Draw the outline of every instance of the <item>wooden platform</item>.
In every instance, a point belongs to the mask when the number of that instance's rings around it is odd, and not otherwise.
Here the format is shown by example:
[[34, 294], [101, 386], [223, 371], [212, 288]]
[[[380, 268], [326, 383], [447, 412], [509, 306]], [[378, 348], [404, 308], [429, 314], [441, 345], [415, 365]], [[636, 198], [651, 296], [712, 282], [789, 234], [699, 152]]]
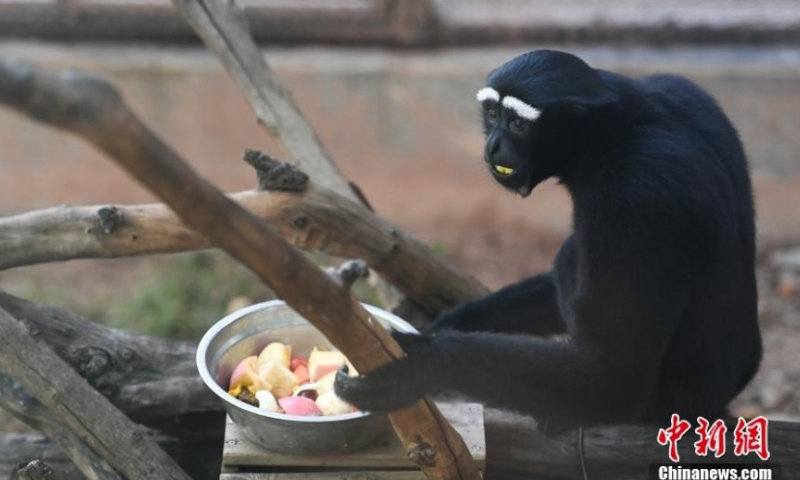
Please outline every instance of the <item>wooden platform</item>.
[[[328, 455], [316, 456], [290, 455], [271, 452], [246, 439], [241, 433], [241, 429], [228, 418], [226, 426], [221, 480], [308, 480], [312, 479], [329, 480], [379, 480], [421, 480], [425, 478], [409, 458], [393, 432], [387, 431], [386, 436], [362, 450], [345, 455]], [[480, 469], [484, 469], [486, 452], [483, 408], [481, 404], [467, 403], [438, 403], [439, 408], [452, 425], [462, 436]]]

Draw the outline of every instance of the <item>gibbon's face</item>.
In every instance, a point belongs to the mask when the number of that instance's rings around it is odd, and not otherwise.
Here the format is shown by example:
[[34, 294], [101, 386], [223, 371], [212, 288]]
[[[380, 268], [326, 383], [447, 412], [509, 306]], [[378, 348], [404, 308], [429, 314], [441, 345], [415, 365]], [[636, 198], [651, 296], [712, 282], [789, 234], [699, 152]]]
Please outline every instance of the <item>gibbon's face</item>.
[[536, 50], [519, 56], [502, 65], [488, 75], [485, 87], [479, 90], [476, 97], [483, 109], [483, 121], [486, 138], [484, 158], [494, 178], [506, 188], [525, 196], [540, 182], [552, 176], [559, 177], [570, 171], [591, 143], [586, 141], [589, 134], [597, 136], [605, 129], [612, 128], [619, 117], [622, 107], [616, 94], [610, 90], [600, 73], [575, 56], [567, 53], [547, 50]]
[[523, 197], [528, 196], [540, 179], [535, 171], [535, 161], [534, 148], [536, 141], [541, 110], [519, 98], [512, 95], [507, 95], [491, 87], [485, 87], [478, 91], [476, 98], [482, 105], [484, 130], [486, 135], [486, 142], [484, 152], [484, 159], [492, 175], [504, 187], [518, 193]]

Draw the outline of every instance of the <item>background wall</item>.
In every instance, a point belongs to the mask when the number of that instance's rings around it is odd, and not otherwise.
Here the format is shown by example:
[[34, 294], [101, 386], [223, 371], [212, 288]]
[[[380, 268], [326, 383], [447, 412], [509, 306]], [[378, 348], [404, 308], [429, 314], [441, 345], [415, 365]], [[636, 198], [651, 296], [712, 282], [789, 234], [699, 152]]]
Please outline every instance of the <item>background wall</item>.
[[[538, 187], [532, 196], [524, 200], [504, 191], [492, 181], [481, 161], [482, 137], [474, 95], [489, 70], [518, 54], [543, 45], [527, 45], [514, 48], [463, 49], [403, 52], [371, 49], [302, 48], [265, 50], [266, 57], [289, 87], [344, 173], [359, 184], [379, 212], [431, 242], [442, 242], [458, 252], [486, 242], [498, 243], [509, 252], [508, 261], [517, 267], [500, 274], [482, 270], [475, 273], [495, 285], [549, 265], [549, 254], [529, 260], [530, 243], [549, 251], [570, 229], [569, 203], [562, 189], [551, 183]], [[749, 154], [756, 188], [761, 245], [785, 244], [800, 239], [800, 140], [800, 49], [787, 47], [594, 47], [562, 45], [557, 47], [580, 55], [592, 65], [635, 76], [667, 72], [684, 74], [710, 91], [734, 121]], [[238, 158], [244, 147], [261, 148], [280, 156], [281, 152], [255, 121], [249, 107], [211, 55], [200, 48], [108, 45], [69, 45], [9, 42], [0, 45], [0, 55], [54, 68], [74, 68], [106, 77], [116, 84], [144, 119], [193, 163], [196, 168], [227, 191], [252, 187], [253, 172]], [[9, 214], [60, 204], [139, 202], [153, 199], [89, 146], [71, 136], [35, 124], [5, 110], [0, 110], [0, 213]]]

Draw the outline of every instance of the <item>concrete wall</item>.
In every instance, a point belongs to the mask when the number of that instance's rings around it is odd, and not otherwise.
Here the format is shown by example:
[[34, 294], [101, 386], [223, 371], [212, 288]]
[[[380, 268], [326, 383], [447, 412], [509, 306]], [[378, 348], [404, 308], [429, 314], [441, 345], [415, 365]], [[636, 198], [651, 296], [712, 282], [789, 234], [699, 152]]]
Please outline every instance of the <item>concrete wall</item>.
[[[293, 93], [341, 168], [362, 187], [379, 212], [430, 241], [480, 236], [515, 249], [529, 242], [556, 242], [569, 230], [569, 202], [559, 187], [550, 184], [539, 187], [529, 199], [521, 200], [503, 191], [490, 179], [481, 162], [482, 139], [474, 96], [487, 71], [528, 48], [481, 49], [404, 52], [361, 49], [317, 49], [267, 50], [265, 55]], [[180, 151], [199, 170], [227, 191], [252, 187], [254, 174], [238, 157], [244, 147], [259, 148], [283, 155], [256, 123], [248, 106], [212, 56], [200, 49], [0, 43], [0, 57], [18, 59], [54, 68], [75, 68], [101, 75], [116, 83], [140, 115]], [[560, 48], [578, 53], [592, 65], [634, 75], [665, 72], [687, 74], [715, 95], [738, 127], [750, 156], [757, 189], [762, 242], [780, 242], [800, 239], [800, 134], [800, 49], [696, 48], [676, 49]], [[73, 137], [38, 125], [0, 109], [0, 215], [65, 203], [141, 202], [153, 199], [98, 153]]]

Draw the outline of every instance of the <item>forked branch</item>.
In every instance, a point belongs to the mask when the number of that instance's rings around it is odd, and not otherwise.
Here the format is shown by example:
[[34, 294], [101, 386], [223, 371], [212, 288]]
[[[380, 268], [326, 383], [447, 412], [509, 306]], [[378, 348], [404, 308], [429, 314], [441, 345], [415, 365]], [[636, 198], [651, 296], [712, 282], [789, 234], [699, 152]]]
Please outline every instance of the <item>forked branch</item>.
[[[233, 194], [228, 197], [277, 228], [288, 241], [299, 248], [322, 251], [339, 257], [362, 259], [385, 279], [398, 288], [430, 316], [488, 292], [486, 288], [473, 278], [463, 273], [420, 241], [375, 214], [362, 205], [317, 185], [300, 171], [254, 151], [245, 155], [256, 168], [259, 175], [259, 191], [249, 191]], [[106, 205], [75, 207], [63, 206], [0, 219], [0, 270], [19, 266], [81, 258], [106, 258], [197, 250], [211, 247], [211, 243], [202, 235], [189, 228], [165, 205]]]

